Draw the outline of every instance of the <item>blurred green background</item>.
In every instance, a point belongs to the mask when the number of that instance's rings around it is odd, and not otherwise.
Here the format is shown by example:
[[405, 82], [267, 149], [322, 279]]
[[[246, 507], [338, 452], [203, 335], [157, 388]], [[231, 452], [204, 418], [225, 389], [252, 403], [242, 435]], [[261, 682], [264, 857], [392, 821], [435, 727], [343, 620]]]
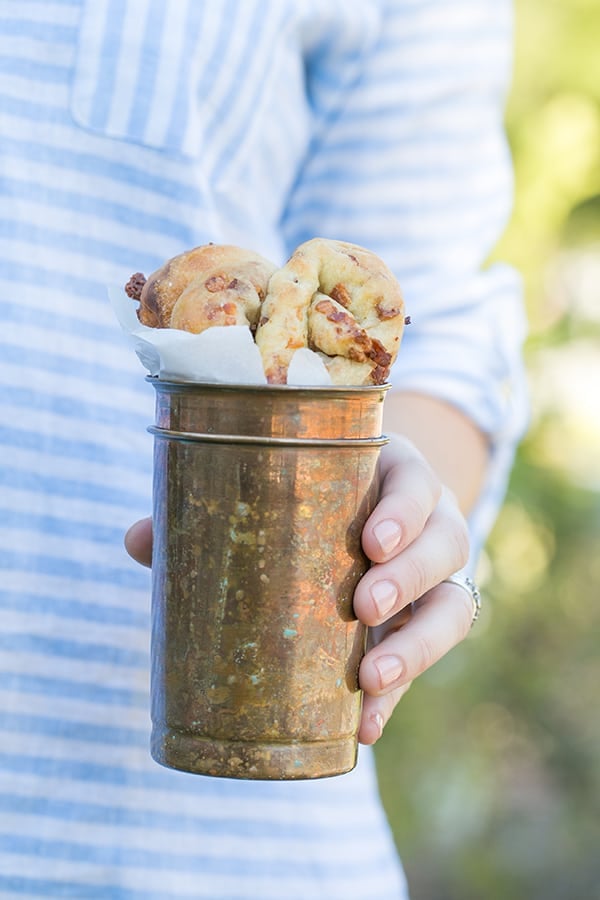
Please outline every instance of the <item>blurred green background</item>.
[[599, 714], [600, 556], [600, 5], [597, 0], [516, 0], [515, 72], [507, 109], [507, 127], [517, 173], [514, 218], [493, 257], [513, 263], [523, 275], [530, 327], [526, 353], [533, 407], [531, 428], [519, 452], [507, 498], [481, 563], [479, 577], [487, 601], [482, 618], [465, 644], [420, 678], [402, 701], [377, 750], [382, 792], [415, 900], [588, 900], [600, 896], [600, 718]]

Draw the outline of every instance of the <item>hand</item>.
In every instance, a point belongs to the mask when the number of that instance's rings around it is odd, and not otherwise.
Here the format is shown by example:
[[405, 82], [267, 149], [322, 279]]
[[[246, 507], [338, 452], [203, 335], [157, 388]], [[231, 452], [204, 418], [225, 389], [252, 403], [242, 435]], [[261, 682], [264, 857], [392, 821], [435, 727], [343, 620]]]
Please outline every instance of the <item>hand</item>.
[[[382, 486], [379, 502], [363, 529], [363, 547], [373, 565], [360, 581], [354, 596], [355, 613], [370, 629], [370, 647], [361, 664], [359, 675], [360, 686], [365, 693], [359, 739], [363, 744], [372, 744], [379, 738], [396, 705], [414, 679], [465, 637], [472, 623], [473, 608], [466, 591], [457, 586], [441, 582], [466, 564], [468, 556], [468, 534], [466, 524], [452, 493], [443, 486], [424, 458], [408, 440], [395, 436], [383, 450], [381, 460]], [[133, 524], [124, 538], [127, 551], [139, 563], [150, 567], [152, 556], [152, 521], [147, 518]]]
[[354, 596], [354, 607], [357, 617], [370, 628], [370, 647], [360, 666], [359, 683], [365, 694], [359, 740], [365, 744], [373, 744], [380, 736], [396, 705], [414, 679], [466, 636], [472, 623], [473, 609], [467, 592], [455, 585], [440, 582], [467, 564], [469, 545], [467, 526], [453, 494], [443, 486], [425, 459], [408, 440], [395, 436], [382, 452], [382, 487], [379, 502], [363, 529], [363, 547], [373, 565], [360, 581]]

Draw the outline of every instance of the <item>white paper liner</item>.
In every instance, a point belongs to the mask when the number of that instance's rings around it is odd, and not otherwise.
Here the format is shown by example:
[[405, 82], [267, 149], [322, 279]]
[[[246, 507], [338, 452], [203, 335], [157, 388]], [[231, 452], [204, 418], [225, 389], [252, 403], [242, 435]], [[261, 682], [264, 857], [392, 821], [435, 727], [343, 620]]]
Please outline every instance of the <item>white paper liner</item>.
[[[137, 303], [127, 296], [122, 287], [110, 286], [108, 290], [109, 299], [119, 322], [143, 365], [151, 375], [169, 381], [241, 384], [266, 384], [261, 355], [247, 326], [216, 326], [197, 334], [175, 329], [159, 329], [142, 325], [137, 318]], [[293, 355], [288, 371], [287, 384], [315, 386], [331, 384], [330, 376], [318, 355], [307, 348], [302, 348]]]

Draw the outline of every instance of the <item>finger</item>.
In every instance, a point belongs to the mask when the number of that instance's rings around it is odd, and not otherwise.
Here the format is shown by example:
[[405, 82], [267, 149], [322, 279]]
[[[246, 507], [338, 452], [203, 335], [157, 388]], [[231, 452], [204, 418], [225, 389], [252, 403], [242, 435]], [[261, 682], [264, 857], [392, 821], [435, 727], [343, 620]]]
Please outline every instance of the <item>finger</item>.
[[152, 519], [149, 517], [138, 521], [131, 526], [125, 535], [124, 540], [125, 547], [130, 556], [140, 564], [150, 567], [152, 562]]
[[455, 584], [441, 583], [427, 593], [414, 604], [412, 617], [402, 628], [389, 631], [377, 645], [370, 649], [363, 659], [359, 671], [359, 684], [365, 693], [376, 697], [385, 695], [412, 681], [445, 655], [448, 651], [466, 637], [473, 621], [473, 604], [467, 592]]
[[367, 633], [367, 651], [378, 645], [390, 633], [404, 626], [412, 616], [413, 608], [412, 604], [405, 607], [397, 613], [380, 625], [368, 628]]
[[354, 596], [354, 609], [357, 616], [363, 623], [372, 626], [382, 623], [401, 609], [412, 603], [445, 578], [462, 568], [467, 563], [469, 552], [468, 526], [450, 494], [444, 492], [435, 510], [431, 515], [423, 531], [406, 549], [388, 561], [372, 566], [365, 574], [357, 586]]
[[[394, 690], [379, 696], [364, 694], [360, 725], [358, 735], [359, 742], [365, 744], [373, 744], [381, 737], [384, 728], [398, 702], [411, 686], [410, 682], [401, 685]], [[412, 616], [412, 605], [401, 611], [383, 625], [368, 629], [367, 649], [378, 645], [386, 635], [403, 627]]]
[[362, 538], [364, 551], [373, 562], [383, 562], [410, 544], [422, 530], [440, 498], [441, 488], [439, 480], [425, 459], [409, 441], [395, 435], [382, 453], [382, 467], [383, 479], [379, 502], [364, 527]]
[[358, 736], [359, 743], [370, 745], [374, 744], [381, 736], [384, 728], [401, 698], [410, 690], [411, 683], [406, 683], [385, 695], [377, 697], [365, 695], [363, 701], [363, 706]]

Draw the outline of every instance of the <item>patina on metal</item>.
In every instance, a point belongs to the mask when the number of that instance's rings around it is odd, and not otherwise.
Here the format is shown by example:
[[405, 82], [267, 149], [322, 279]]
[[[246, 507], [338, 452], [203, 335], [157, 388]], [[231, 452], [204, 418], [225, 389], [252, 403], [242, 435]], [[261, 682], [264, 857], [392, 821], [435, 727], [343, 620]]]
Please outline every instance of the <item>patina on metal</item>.
[[310, 388], [171, 383], [150, 378], [157, 392], [155, 435], [152, 630], [152, 757], [161, 764], [193, 773], [251, 779], [306, 779], [340, 774], [355, 767], [361, 703], [357, 672], [365, 647], [365, 629], [354, 617], [352, 601], [355, 586], [369, 565], [361, 547], [361, 531], [378, 495], [378, 455], [386, 439], [381, 433], [383, 401], [387, 386]]

